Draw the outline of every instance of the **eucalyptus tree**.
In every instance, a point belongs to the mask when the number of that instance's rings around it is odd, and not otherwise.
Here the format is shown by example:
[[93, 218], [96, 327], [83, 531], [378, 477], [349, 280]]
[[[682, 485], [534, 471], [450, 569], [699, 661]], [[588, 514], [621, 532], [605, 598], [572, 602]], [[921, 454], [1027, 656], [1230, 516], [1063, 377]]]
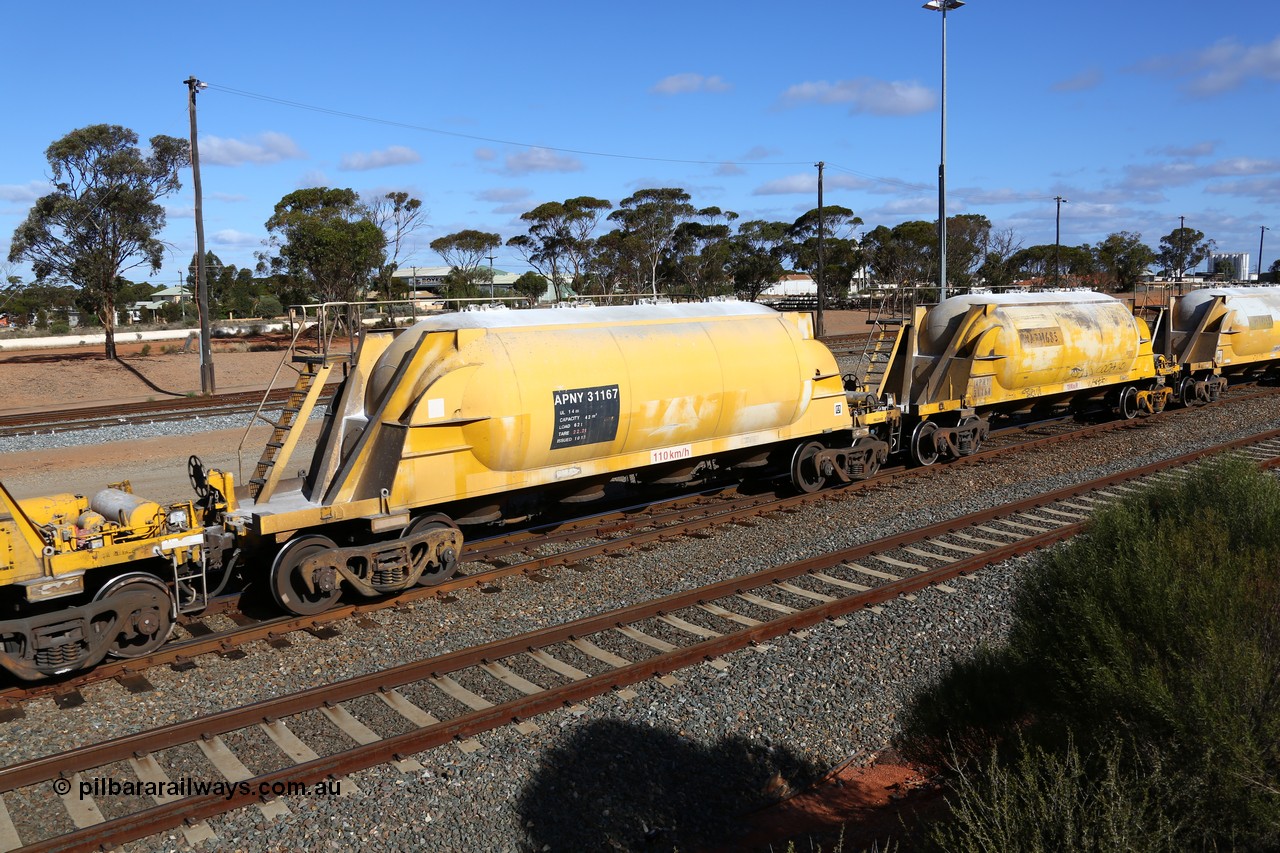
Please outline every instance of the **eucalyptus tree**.
[[618, 223], [623, 231], [637, 240], [648, 266], [652, 296], [657, 297], [657, 270], [670, 245], [680, 224], [694, 217], [698, 211], [690, 202], [691, 196], [681, 188], [652, 188], [641, 190], [622, 200], [617, 210], [609, 215], [609, 219]]
[[828, 293], [835, 292], [843, 293], [849, 290], [854, 276], [865, 264], [865, 257], [856, 235], [856, 229], [864, 223], [851, 209], [837, 205], [823, 206], [820, 230], [818, 208], [812, 209], [795, 220], [788, 230], [789, 245], [785, 249], [794, 269], [809, 274], [816, 282], [820, 241], [822, 246], [824, 283]]
[[587, 291], [610, 297], [620, 292], [637, 292], [644, 277], [644, 266], [643, 251], [637, 239], [619, 230], [613, 230], [602, 235], [595, 240], [587, 269]]
[[321, 187], [297, 190], [283, 197], [266, 223], [269, 236], [264, 249], [257, 254], [259, 274], [273, 274], [281, 291], [292, 301], [309, 298], [325, 302], [357, 300], [363, 296], [384, 264], [386, 239], [382, 231], [369, 217], [368, 210], [354, 190]]
[[1122, 291], [1133, 289], [1147, 271], [1148, 267], [1156, 261], [1157, 256], [1149, 247], [1142, 242], [1140, 233], [1122, 231], [1113, 233], [1092, 248], [1100, 271], [1104, 277], [1104, 283], [1113, 289]]
[[[948, 282], [962, 289], [972, 286], [978, 269], [985, 259], [991, 239], [992, 222], [983, 214], [960, 214], [947, 218], [947, 238], [946, 245]], [[933, 248], [936, 254], [936, 241]]]
[[863, 247], [866, 252], [867, 262], [878, 281], [904, 287], [935, 280], [937, 265], [937, 233], [935, 223], [921, 220], [914, 220], [901, 223], [891, 228], [881, 225], [867, 233], [863, 239]]
[[608, 200], [587, 196], [580, 196], [562, 202], [566, 212], [564, 226], [566, 233], [566, 260], [571, 271], [575, 288], [581, 287], [587, 276], [596, 243], [595, 233], [606, 212], [612, 209], [613, 205]]
[[547, 290], [547, 279], [535, 272], [529, 271], [519, 276], [512, 285], [514, 292], [527, 298], [534, 306]]
[[731, 244], [729, 268], [737, 291], [751, 301], [755, 301], [763, 290], [776, 283], [784, 273], [783, 260], [788, 244], [789, 225], [783, 222], [759, 220], [751, 220], [740, 224]]
[[383, 299], [390, 300], [397, 296], [392, 290], [394, 280], [393, 275], [406, 255], [412, 254], [412, 247], [407, 245], [414, 232], [424, 224], [427, 213], [420, 200], [403, 191], [391, 191], [366, 202], [367, 216], [383, 234], [385, 241], [385, 259], [377, 274], [378, 285]]
[[562, 273], [571, 250], [572, 232], [568, 223], [571, 212], [562, 202], [546, 202], [521, 215], [521, 220], [528, 223], [526, 234], [514, 236], [507, 241], [507, 246], [514, 248], [521, 254], [525, 261], [552, 284], [556, 303], [561, 300]]
[[429, 246], [436, 252], [453, 268], [452, 272], [457, 274], [458, 283], [463, 285], [463, 289], [470, 291], [482, 282], [489, 280], [489, 270], [482, 266], [483, 262], [502, 243], [500, 234], [467, 229], [435, 239]]
[[1204, 233], [1193, 228], [1179, 227], [1161, 238], [1156, 260], [1168, 274], [1173, 274], [1180, 280], [1187, 270], [1196, 268], [1210, 256], [1215, 246], [1214, 241], [1205, 239]]
[[152, 136], [146, 153], [139, 148], [137, 133], [119, 125], [99, 124], [74, 130], [45, 149], [52, 176], [52, 191], [38, 199], [13, 236], [8, 255], [10, 262], [29, 261], [37, 282], [69, 283], [80, 288], [82, 300], [100, 318], [106, 334], [105, 354], [114, 360], [117, 354], [114, 335], [117, 295], [123, 272], [140, 266], [157, 273], [163, 260], [164, 244], [158, 236], [166, 224], [165, 210], [157, 201], [181, 188], [178, 172], [191, 161], [188, 141], [165, 135]]
[[667, 261], [675, 277], [679, 279], [692, 295], [703, 297], [722, 295], [731, 289], [732, 283], [729, 266], [732, 251], [730, 243], [732, 232], [731, 224], [739, 218], [737, 213], [713, 206], [699, 210], [694, 219], [682, 223], [677, 227]]
[[1056, 265], [1059, 279], [1064, 285], [1088, 276], [1096, 272], [1096, 259], [1091, 246], [1058, 246], [1054, 244], [1041, 244], [1020, 249], [1008, 259], [1007, 265], [1013, 280], [1020, 280], [1040, 278], [1052, 282]]

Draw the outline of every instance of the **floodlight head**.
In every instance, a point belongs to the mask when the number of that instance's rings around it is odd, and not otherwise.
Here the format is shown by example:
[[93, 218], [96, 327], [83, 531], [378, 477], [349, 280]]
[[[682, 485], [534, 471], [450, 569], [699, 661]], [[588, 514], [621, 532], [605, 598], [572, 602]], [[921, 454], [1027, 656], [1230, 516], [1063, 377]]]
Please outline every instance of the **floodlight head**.
[[953, 10], [965, 5], [965, 0], [930, 0], [923, 4], [922, 8], [933, 11], [946, 11]]

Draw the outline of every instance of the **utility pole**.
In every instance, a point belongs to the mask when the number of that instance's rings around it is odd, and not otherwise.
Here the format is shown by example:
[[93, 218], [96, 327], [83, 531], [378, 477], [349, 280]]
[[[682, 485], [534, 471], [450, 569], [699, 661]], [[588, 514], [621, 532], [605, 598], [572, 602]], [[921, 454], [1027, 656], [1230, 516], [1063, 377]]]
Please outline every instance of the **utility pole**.
[[1258, 257], [1258, 281], [1260, 285], [1262, 281], [1263, 262], [1262, 257], [1265, 234], [1270, 228], [1267, 226], [1260, 226], [1260, 237]]
[[817, 295], [817, 308], [815, 330], [815, 337], [822, 337], [824, 333], [825, 288], [824, 283], [824, 241], [825, 231], [823, 203], [823, 176], [825, 164], [823, 160], [815, 164], [818, 171], [818, 181], [817, 185], [818, 197], [817, 209], [818, 213], [818, 257], [816, 291]]
[[197, 135], [196, 98], [198, 91], [207, 88], [206, 84], [192, 76], [183, 82], [188, 86], [189, 92], [188, 104], [189, 108], [191, 157], [193, 173], [194, 209], [196, 232], [196, 286], [200, 325], [200, 369], [202, 394], [209, 395], [216, 393], [215, 375], [211, 352], [208, 295], [206, 273], [201, 183]]
[[490, 262], [490, 296], [491, 302], [494, 298], [494, 293], [495, 289], [494, 284], [494, 261], [497, 256], [490, 254], [486, 256]]
[[1180, 265], [1178, 277], [1178, 281], [1181, 282], [1185, 273], [1185, 269], [1184, 265], [1187, 254], [1185, 228], [1185, 216], [1180, 216], [1180, 226], [1178, 234], [1179, 262]]
[[1055, 232], [1055, 288], [1060, 288], [1060, 227], [1061, 205], [1069, 201], [1061, 196], [1055, 196], [1055, 200], [1057, 204]]

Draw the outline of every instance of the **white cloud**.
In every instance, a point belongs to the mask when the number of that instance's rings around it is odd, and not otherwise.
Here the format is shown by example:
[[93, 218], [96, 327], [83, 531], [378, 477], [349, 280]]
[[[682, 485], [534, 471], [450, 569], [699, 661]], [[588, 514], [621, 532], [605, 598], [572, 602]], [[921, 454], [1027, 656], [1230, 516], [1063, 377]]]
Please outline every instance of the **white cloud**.
[[46, 182], [38, 181], [31, 181], [25, 184], [0, 184], [0, 200], [12, 202], [34, 202], [43, 195], [52, 191], [52, 187]]
[[187, 206], [177, 207], [165, 206], [164, 209], [167, 218], [188, 219], [194, 219], [194, 207], [185, 207]]
[[1200, 51], [1154, 57], [1138, 65], [1137, 70], [1160, 74], [1172, 74], [1188, 78], [1182, 87], [1183, 91], [1197, 97], [1209, 97], [1236, 89], [1251, 79], [1280, 81], [1280, 35], [1269, 42], [1250, 46], [1243, 45], [1231, 38], [1221, 40]]
[[1280, 194], [1280, 178], [1253, 178], [1245, 180], [1216, 182], [1206, 185], [1204, 191], [1211, 194], [1250, 197], [1257, 197], [1259, 201], [1270, 201]]
[[995, 205], [1027, 202], [1043, 198], [1043, 194], [1023, 191], [1018, 191], [1008, 188], [989, 189], [979, 188], [955, 188], [948, 191], [949, 199], [953, 197], [971, 205]]
[[782, 105], [788, 106], [811, 101], [824, 104], [849, 103], [851, 114], [864, 113], [875, 115], [910, 115], [932, 110], [937, 102], [933, 90], [913, 81], [887, 81], [866, 77], [849, 80], [832, 82], [822, 81], [806, 82], [790, 86], [781, 98]]
[[1147, 153], [1178, 158], [1194, 158], [1207, 156], [1213, 153], [1219, 143], [1215, 139], [1183, 146], [1170, 145], [1152, 149]]
[[413, 149], [403, 146], [393, 145], [383, 150], [366, 153], [358, 152], [343, 155], [338, 168], [347, 171], [362, 171], [416, 163], [421, 161], [421, 156]]
[[475, 148], [474, 153], [475, 158], [483, 162], [490, 162], [497, 159], [497, 152], [492, 149], [485, 147]]
[[1186, 160], [1162, 163], [1127, 166], [1120, 186], [1132, 188], [1152, 188], [1185, 185], [1216, 177], [1242, 177], [1280, 173], [1280, 160], [1274, 160], [1244, 157], [1234, 157], [1208, 163], [1193, 163]]
[[331, 184], [326, 174], [321, 170], [312, 170], [305, 173], [298, 179], [297, 186], [300, 188], [314, 188], [330, 186]]
[[202, 162], [215, 165], [238, 166], [248, 163], [259, 164], [269, 164], [291, 159], [304, 159], [306, 155], [289, 136], [277, 132], [266, 132], [255, 137], [242, 140], [221, 138], [214, 136], [203, 137], [200, 141], [200, 155]]
[[765, 159], [780, 154], [782, 150], [775, 148], [771, 148], [759, 145], [756, 145], [743, 154], [739, 159], [744, 160], [758, 160]]
[[745, 174], [746, 170], [732, 163], [723, 163], [716, 167], [714, 174], [718, 176], [733, 176]]
[[665, 77], [652, 87], [649, 92], [656, 94], [670, 95], [700, 92], [709, 92], [716, 93], [728, 91], [733, 88], [719, 76], [706, 76], [695, 73], [682, 73]]
[[[767, 182], [751, 191], [753, 195], [810, 194], [817, 194], [817, 176], [816, 172], [793, 175]], [[846, 189], [861, 189], [867, 187], [869, 182], [854, 176], [828, 173], [824, 179], [825, 188]]]
[[225, 229], [215, 232], [212, 236], [212, 241], [215, 245], [238, 247], [258, 246], [261, 242], [261, 237], [232, 229]]
[[534, 147], [518, 153], [509, 155], [505, 159], [504, 172], [513, 175], [524, 175], [536, 172], [569, 172], [582, 171], [584, 167], [583, 163], [575, 157], [561, 154], [546, 148]]
[[478, 200], [498, 203], [518, 201], [528, 198], [532, 193], [529, 189], [517, 187], [499, 187], [479, 191], [474, 194]]
[[1103, 76], [1102, 71], [1096, 67], [1089, 67], [1073, 77], [1054, 83], [1051, 87], [1052, 91], [1059, 92], [1072, 92], [1092, 89], [1101, 83]]

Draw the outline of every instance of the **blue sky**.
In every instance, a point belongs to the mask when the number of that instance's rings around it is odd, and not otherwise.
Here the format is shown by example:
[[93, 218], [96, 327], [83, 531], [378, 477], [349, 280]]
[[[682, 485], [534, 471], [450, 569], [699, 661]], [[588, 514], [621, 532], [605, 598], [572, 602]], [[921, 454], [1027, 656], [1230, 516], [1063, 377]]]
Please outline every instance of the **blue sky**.
[[[592, 194], [615, 202], [645, 186], [682, 186], [699, 207], [715, 205], [752, 218], [791, 220], [815, 205], [816, 161], [827, 162], [826, 201], [852, 208], [870, 226], [937, 217], [941, 17], [914, 0], [853, 0], [792, 4], [755, 2], [543, 3], [232, 3], [212, 4], [15, 4], [6, 10], [7, 45], [0, 55], [9, 119], [0, 138], [0, 253], [49, 180], [44, 148], [74, 128], [96, 123], [123, 124], [140, 135], [189, 135], [184, 79], [192, 74], [211, 85], [198, 99], [207, 245], [226, 262], [251, 266], [275, 202], [300, 186], [341, 186], [369, 194], [404, 188], [422, 200], [429, 213], [410, 263], [439, 264], [427, 243], [462, 227], [521, 234], [519, 214], [545, 201]], [[1063, 195], [1062, 242], [1096, 242], [1114, 230], [1137, 231], [1152, 247], [1184, 217], [1226, 251], [1247, 251], [1256, 267], [1259, 226], [1270, 225], [1266, 265], [1280, 253], [1280, 15], [1274, 2], [973, 0], [948, 16], [948, 213], [983, 213], [1026, 245], [1054, 242], [1054, 195]], [[166, 199], [170, 251], [156, 283], [175, 284], [194, 251], [190, 171], [180, 192]], [[496, 265], [516, 272], [526, 267], [504, 247]]]

